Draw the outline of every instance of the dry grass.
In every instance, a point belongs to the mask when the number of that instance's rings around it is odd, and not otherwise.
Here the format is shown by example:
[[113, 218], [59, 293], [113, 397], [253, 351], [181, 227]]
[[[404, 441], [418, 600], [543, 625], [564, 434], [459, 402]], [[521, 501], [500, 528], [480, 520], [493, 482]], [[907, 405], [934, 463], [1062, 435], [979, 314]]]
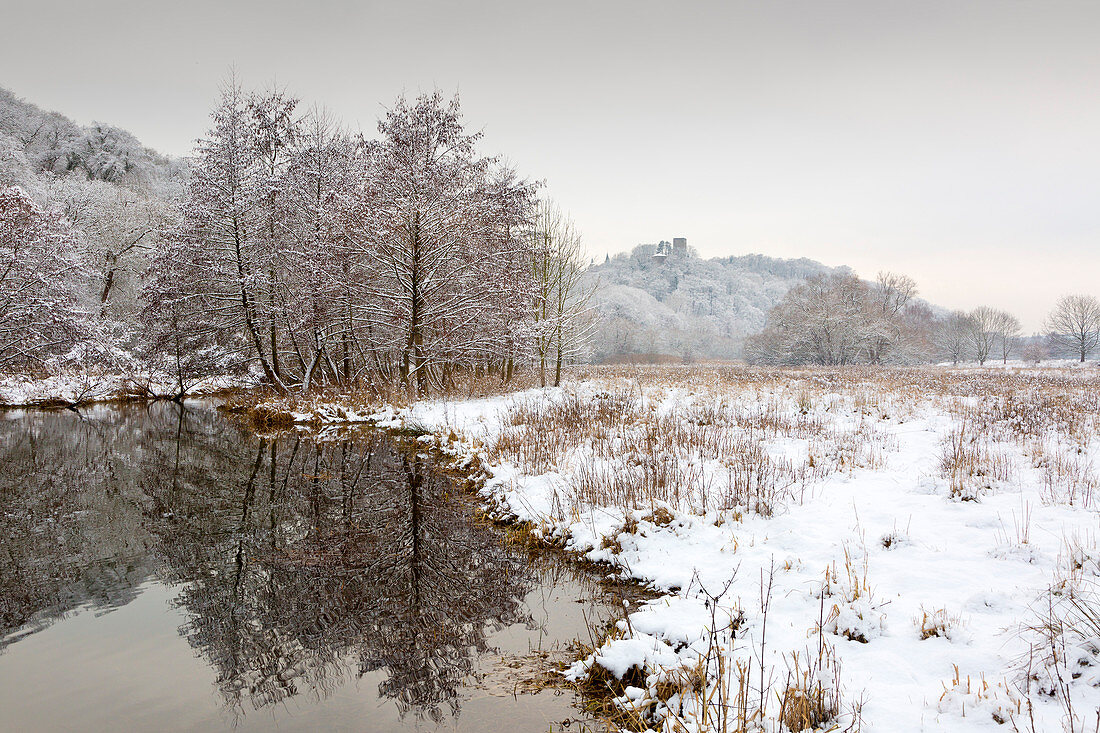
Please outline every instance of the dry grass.
[[[1085, 368], [1059, 369], [954, 369], [939, 367], [887, 368], [798, 368], [772, 369], [722, 364], [578, 367], [569, 371], [569, 380], [596, 380], [611, 386], [594, 400], [575, 394], [541, 416], [535, 402], [515, 408], [510, 429], [497, 447], [501, 457], [509, 457], [538, 472], [560, 468], [585, 445], [593, 446], [596, 459], [623, 458], [570, 467], [579, 474], [572, 496], [577, 503], [640, 507], [654, 500], [680, 502], [688, 512], [735, 507], [767, 515], [801, 499], [818, 480], [837, 471], [879, 466], [894, 444], [874, 423], [885, 420], [906, 421], [931, 407], [951, 415], [957, 427], [945, 441], [941, 467], [952, 499], [975, 500], [1019, 476], [1013, 447], [1031, 457], [1033, 466], [1043, 471], [1045, 502], [1093, 508], [1100, 477], [1089, 453], [1094, 435], [1100, 434], [1100, 370]], [[761, 446], [780, 438], [807, 441], [808, 460], [797, 462], [770, 454]], [[726, 479], [698, 490], [700, 462], [714, 459], [726, 464]], [[653, 405], [666, 390], [675, 390], [683, 406], [657, 415]]]
[[[857, 419], [843, 425], [825, 410], [837, 405], [820, 400], [812, 404], [805, 387], [798, 391], [759, 392], [760, 381], [724, 385], [716, 392], [694, 388], [690, 394], [667, 400], [663, 381], [644, 387], [623, 380], [610, 379], [605, 390], [589, 394], [571, 392], [552, 402], [520, 400], [509, 407], [504, 427], [489, 448], [489, 461], [517, 463], [529, 475], [558, 471], [568, 476], [565, 508], [604, 506], [651, 510], [662, 503], [690, 513], [735, 510], [769, 516], [790, 503], [801, 501], [812, 486], [833, 472], [880, 465], [891, 441], [868, 420]], [[792, 458], [767, 447], [787, 441], [806, 445], [806, 458]]]
[[962, 617], [957, 614], [950, 614], [944, 609], [937, 609], [930, 612], [922, 608], [920, 617], [914, 620], [921, 640], [927, 640], [933, 638], [939, 638], [952, 639], [962, 625]]
[[841, 711], [841, 702], [836, 682], [840, 675], [840, 665], [830, 647], [825, 646], [822, 654], [804, 663], [797, 653], [792, 655], [787, 681], [780, 697], [778, 719], [793, 733], [809, 730], [820, 730], [835, 723]]
[[976, 433], [965, 424], [950, 432], [944, 440], [940, 464], [942, 475], [949, 480], [950, 497], [960, 501], [979, 501], [982, 493], [992, 491], [998, 482], [1007, 482], [1013, 478], [1015, 465], [1007, 453], [993, 449], [986, 438]]
[[1032, 453], [1034, 464], [1043, 471], [1043, 500], [1050, 504], [1064, 504], [1090, 509], [1094, 506], [1094, 501], [1100, 481], [1092, 462], [1080, 447], [1058, 448], [1050, 450], [1037, 441], [1034, 446]]

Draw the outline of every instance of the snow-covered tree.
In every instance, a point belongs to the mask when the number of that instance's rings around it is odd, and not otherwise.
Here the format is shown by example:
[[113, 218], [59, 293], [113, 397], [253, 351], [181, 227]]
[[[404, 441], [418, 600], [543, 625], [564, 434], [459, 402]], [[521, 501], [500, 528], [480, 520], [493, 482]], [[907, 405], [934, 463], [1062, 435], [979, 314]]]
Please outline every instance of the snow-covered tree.
[[357, 329], [367, 335], [364, 344], [383, 373], [395, 368], [399, 379], [411, 392], [425, 393], [432, 382], [446, 379], [446, 370], [453, 366], [473, 366], [497, 359], [508, 360], [514, 353], [517, 338], [529, 315], [531, 284], [529, 241], [521, 235], [534, 203], [534, 186], [500, 165], [497, 159], [477, 156], [476, 147], [481, 133], [468, 134], [462, 126], [458, 97], [446, 102], [438, 91], [409, 102], [402, 97], [379, 123], [380, 140], [368, 147], [358, 226], [361, 233], [353, 245], [359, 270], [355, 280], [362, 296], [355, 304]]
[[78, 247], [78, 238], [60, 212], [42, 210], [21, 187], [2, 187], [0, 191], [0, 369], [37, 370], [49, 356], [66, 353], [87, 331], [87, 316], [82, 297], [85, 275]]
[[257, 318], [262, 322], [272, 374], [276, 383], [284, 383], [289, 379], [280, 368], [280, 353], [283, 346], [279, 336], [286, 318], [285, 307], [289, 299], [283, 276], [291, 266], [285, 246], [286, 232], [282, 222], [286, 215], [282, 181], [292, 161], [292, 148], [298, 137], [298, 121], [294, 115], [298, 100], [276, 90], [262, 95], [251, 95], [246, 104], [246, 113], [243, 130], [246, 138], [246, 185], [243, 191], [252, 220], [251, 231], [256, 257], [257, 284], [260, 290], [254, 302]]
[[307, 389], [317, 382], [348, 383], [360, 375], [363, 366], [355, 350], [356, 338], [352, 309], [355, 292], [353, 272], [348, 213], [358, 205], [355, 196], [361, 179], [357, 159], [360, 144], [337, 126], [326, 112], [314, 108], [302, 119], [291, 155], [292, 159], [281, 179], [283, 205], [284, 251], [295, 266], [284, 274], [285, 291], [294, 295], [286, 299], [285, 314], [293, 361], [300, 372], [302, 388]]
[[1059, 347], [1071, 353], [1083, 363], [1087, 356], [1100, 345], [1100, 303], [1095, 296], [1087, 295], [1068, 295], [1061, 298], [1048, 316], [1046, 326], [1054, 343]]
[[380, 140], [353, 139], [317, 109], [299, 117], [294, 99], [278, 92], [248, 96], [232, 81], [213, 115], [213, 127], [197, 150], [179, 227], [159, 252], [147, 282], [146, 324], [155, 331], [169, 322], [189, 333], [219, 332], [209, 348], [234, 350], [237, 359], [257, 365], [267, 383], [280, 390], [365, 379], [393, 382], [419, 394], [445, 383], [453, 369], [498, 366], [508, 373], [515, 358], [527, 356], [532, 302], [531, 241], [526, 235], [535, 189], [497, 161], [476, 154], [477, 135], [463, 131], [457, 98], [446, 103], [439, 93], [397, 103], [379, 124]]
[[917, 286], [913, 279], [905, 275], [889, 272], [880, 272], [870, 294], [873, 301], [873, 307], [868, 314], [871, 319], [869, 323], [876, 332], [870, 337], [868, 345], [868, 360], [873, 363], [882, 363], [907, 360], [912, 346], [908, 341], [906, 332], [909, 324], [903, 316], [903, 312], [917, 294]]
[[184, 237], [169, 237], [162, 241], [153, 253], [150, 266], [145, 275], [139, 330], [140, 338], [138, 350], [154, 381], [167, 381], [174, 399], [180, 399], [195, 386], [208, 378], [229, 375], [244, 376], [248, 361], [240, 357], [250, 346], [240, 329], [225, 328], [224, 294], [213, 288], [203, 287], [203, 270], [213, 266], [213, 250], [194, 249]]
[[842, 365], [856, 363], [909, 361], [914, 357], [903, 347], [907, 340], [909, 324], [903, 316], [905, 307], [916, 288], [908, 278], [892, 281], [904, 286], [906, 293], [902, 293], [888, 283], [868, 283], [849, 273], [835, 273], [828, 275], [812, 277], [790, 290], [779, 304], [770, 311], [764, 330], [746, 341], [746, 352], [750, 359], [761, 363]]
[[144, 176], [148, 174], [152, 163], [150, 154], [130, 132], [98, 122], [86, 129], [75, 154], [71, 159], [71, 165], [83, 169], [89, 178], [117, 183], [129, 176]]
[[[192, 303], [201, 302], [203, 309], [189, 308], [188, 313], [202, 313], [204, 319], [210, 319], [210, 326], [233, 334], [226, 343], [249, 345], [240, 358], [258, 363], [269, 385], [286, 389], [276, 368], [275, 339], [269, 338], [275, 325], [271, 271], [273, 260], [270, 243], [265, 238], [266, 221], [256, 192], [264, 189], [248, 104], [243, 91], [234, 79], [223, 87], [221, 102], [212, 114], [213, 125], [206, 138], [199, 141], [185, 201], [180, 214], [181, 226], [157, 261], [160, 267], [174, 267], [173, 275]], [[147, 293], [151, 300], [160, 301], [158, 293]], [[154, 277], [148, 281], [154, 286], [164, 280]]]
[[50, 206], [57, 207], [81, 234], [99, 309], [104, 316], [127, 321], [138, 308], [137, 301], [140, 295], [139, 275], [148, 265], [147, 255], [157, 239], [171, 224], [172, 211], [169, 202], [163, 198], [100, 180], [88, 180], [78, 176], [56, 177], [43, 182], [41, 198]]

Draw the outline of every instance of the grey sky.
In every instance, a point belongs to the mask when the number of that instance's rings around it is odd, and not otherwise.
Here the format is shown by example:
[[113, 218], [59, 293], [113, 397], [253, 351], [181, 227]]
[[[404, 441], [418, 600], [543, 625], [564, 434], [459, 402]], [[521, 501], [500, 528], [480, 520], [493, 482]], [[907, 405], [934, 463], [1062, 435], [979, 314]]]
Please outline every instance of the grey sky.
[[485, 151], [503, 153], [529, 176], [546, 179], [551, 193], [574, 216], [594, 257], [682, 234], [706, 257], [754, 252], [850, 265], [865, 277], [887, 268], [915, 276], [925, 297], [946, 307], [1000, 306], [1019, 314], [1029, 332], [1063, 291], [1100, 292], [1100, 3], [1033, 2], [605, 2], [351, 3], [327, 2], [117, 2], [0, 0], [5, 29], [0, 47], [0, 86], [84, 123], [99, 119], [131, 130], [149, 146], [182, 155], [205, 130], [218, 85], [233, 64], [247, 87], [279, 86], [329, 108], [347, 123], [370, 132], [379, 113], [397, 94], [435, 88], [461, 91], [468, 125], [485, 129]]

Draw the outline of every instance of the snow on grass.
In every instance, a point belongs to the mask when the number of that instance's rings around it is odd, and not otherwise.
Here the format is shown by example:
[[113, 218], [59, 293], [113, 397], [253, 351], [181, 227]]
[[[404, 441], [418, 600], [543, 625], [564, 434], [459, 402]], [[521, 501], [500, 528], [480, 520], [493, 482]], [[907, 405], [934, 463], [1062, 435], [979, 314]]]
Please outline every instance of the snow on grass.
[[1100, 625], [1098, 621], [1097, 476], [1100, 376], [1090, 369], [753, 370], [732, 368], [598, 369], [561, 389], [534, 390], [482, 400], [425, 402], [373, 414], [376, 421], [459, 437], [450, 450], [481, 457], [492, 474], [482, 491], [505, 515], [534, 524], [550, 540], [663, 592], [635, 609], [568, 674], [581, 682], [622, 681], [612, 700], [634, 724], [670, 731], [735, 729], [798, 730], [820, 724], [875, 731], [1069, 730], [1093, 729], [1100, 709]]
[[[0, 407], [28, 407], [52, 404], [61, 405], [79, 405], [125, 397], [172, 397], [178, 390], [177, 386], [169, 381], [145, 375], [124, 375], [109, 373], [85, 372], [69, 372], [46, 377], [32, 378], [17, 375], [0, 377]], [[236, 377], [221, 376], [208, 378], [189, 386], [186, 396], [198, 396], [231, 389], [254, 386], [256, 382]]]

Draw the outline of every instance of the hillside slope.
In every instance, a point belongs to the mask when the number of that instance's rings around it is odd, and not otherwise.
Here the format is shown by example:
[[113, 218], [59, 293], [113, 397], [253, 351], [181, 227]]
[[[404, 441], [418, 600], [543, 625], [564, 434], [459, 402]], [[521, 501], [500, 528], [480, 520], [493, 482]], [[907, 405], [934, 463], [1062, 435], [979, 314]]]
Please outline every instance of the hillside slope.
[[0, 87], [0, 186], [21, 186], [42, 208], [59, 210], [81, 234], [89, 271], [89, 308], [120, 322], [131, 321], [137, 304], [140, 274], [147, 265], [147, 254], [169, 222], [173, 203], [181, 196], [188, 173], [187, 160], [166, 157], [142, 145], [137, 138], [125, 130], [99, 122], [84, 127], [58, 112], [48, 112]]
[[780, 301], [787, 291], [808, 277], [847, 268], [831, 268], [809, 259], [783, 260], [755, 254], [701, 260], [690, 251], [686, 254], [676, 253], [662, 261], [654, 258], [655, 246], [642, 244], [627, 254], [621, 254], [591, 267], [585, 275], [589, 284], [596, 286], [593, 302], [600, 319], [594, 345], [594, 360], [603, 361], [621, 355], [661, 354], [684, 358], [740, 358], [745, 337], [763, 328], [768, 311]]
[[95, 122], [88, 126], [82, 126], [60, 113], [46, 111], [0, 86], [0, 182], [17, 183], [27, 188], [35, 188], [32, 176], [41, 174], [72, 175], [90, 180], [105, 181], [131, 188], [160, 189], [184, 174], [186, 166], [184, 161], [167, 157], [143, 145], [129, 132], [105, 123]]

